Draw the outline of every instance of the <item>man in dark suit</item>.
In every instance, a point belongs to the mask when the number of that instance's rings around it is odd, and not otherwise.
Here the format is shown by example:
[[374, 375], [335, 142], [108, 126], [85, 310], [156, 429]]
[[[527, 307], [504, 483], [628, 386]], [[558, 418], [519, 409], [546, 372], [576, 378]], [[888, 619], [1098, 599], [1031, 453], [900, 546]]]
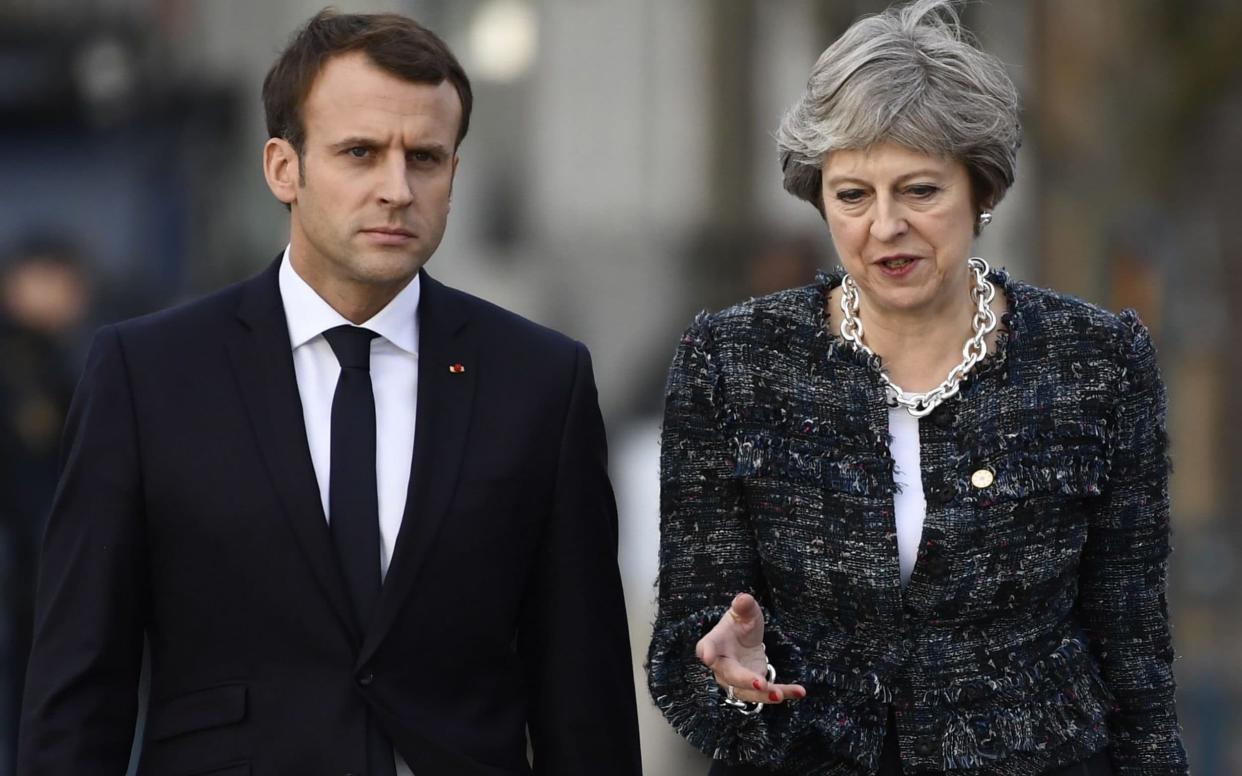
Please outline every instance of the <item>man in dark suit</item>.
[[403, 16], [324, 13], [311, 20], [274, 65], [263, 86], [270, 133], [263, 164], [270, 188], [291, 210], [291, 245], [262, 275], [191, 304], [106, 328], [98, 335], [68, 420], [62, 476], [43, 544], [34, 647], [26, 685], [18, 767], [21, 775], [124, 774], [133, 736], [144, 636], [150, 646], [150, 704], [141, 747], [141, 774], [303, 775], [638, 774], [640, 770], [630, 656], [616, 558], [616, 515], [605, 466], [605, 441], [589, 357], [583, 345], [432, 280], [422, 269], [444, 233], [459, 144], [467, 129], [472, 94], [464, 72], [440, 39]]

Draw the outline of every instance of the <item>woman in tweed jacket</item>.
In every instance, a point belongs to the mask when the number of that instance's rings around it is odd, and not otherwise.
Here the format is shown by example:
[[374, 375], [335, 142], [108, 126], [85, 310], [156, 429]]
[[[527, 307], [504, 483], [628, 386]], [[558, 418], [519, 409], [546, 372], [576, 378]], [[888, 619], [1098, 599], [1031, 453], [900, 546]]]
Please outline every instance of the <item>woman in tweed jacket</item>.
[[685, 738], [717, 759], [711, 773], [809, 775], [938, 772], [1024, 776], [1043, 774], [1179, 774], [1188, 772], [1175, 712], [1164, 582], [1169, 538], [1164, 392], [1148, 332], [1131, 310], [1116, 316], [1088, 303], [1021, 283], [968, 257], [973, 240], [1012, 181], [1019, 136], [1016, 93], [999, 62], [964, 40], [951, 2], [923, 0], [856, 23], [817, 61], [805, 92], [778, 132], [788, 190], [818, 207], [846, 271], [695, 320], [677, 348], [667, 387], [661, 463], [659, 611], [649, 655], [649, 685], [657, 705]]

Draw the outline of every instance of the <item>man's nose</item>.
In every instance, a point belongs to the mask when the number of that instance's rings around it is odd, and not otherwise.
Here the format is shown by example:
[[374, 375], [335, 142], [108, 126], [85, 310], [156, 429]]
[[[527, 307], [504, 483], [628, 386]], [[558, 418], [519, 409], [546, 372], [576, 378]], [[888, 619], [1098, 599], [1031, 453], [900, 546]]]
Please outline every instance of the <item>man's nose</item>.
[[413, 189], [410, 183], [410, 171], [405, 158], [397, 158], [385, 165], [382, 172], [383, 178], [379, 195], [382, 204], [394, 208], [402, 208], [410, 205], [414, 200]]

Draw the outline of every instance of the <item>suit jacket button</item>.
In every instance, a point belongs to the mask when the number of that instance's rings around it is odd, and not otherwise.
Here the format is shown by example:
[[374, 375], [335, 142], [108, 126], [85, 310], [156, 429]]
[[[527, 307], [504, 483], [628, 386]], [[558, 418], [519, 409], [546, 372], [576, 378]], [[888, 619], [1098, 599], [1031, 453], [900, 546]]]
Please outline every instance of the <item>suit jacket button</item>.
[[934, 745], [932, 742], [925, 740], [919, 740], [915, 742], [914, 749], [915, 754], [921, 757], [926, 757], [932, 755], [935, 749]]
[[368, 671], [358, 676], [358, 683], [362, 686], [370, 686], [374, 680], [374, 673]]

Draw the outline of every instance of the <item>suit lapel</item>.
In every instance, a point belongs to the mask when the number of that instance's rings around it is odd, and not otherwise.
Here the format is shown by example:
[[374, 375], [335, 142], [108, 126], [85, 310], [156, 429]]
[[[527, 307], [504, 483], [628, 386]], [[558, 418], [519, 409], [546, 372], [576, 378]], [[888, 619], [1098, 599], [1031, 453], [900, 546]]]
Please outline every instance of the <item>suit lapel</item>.
[[424, 272], [420, 281], [418, 379], [415, 438], [409, 488], [401, 527], [373, 620], [368, 626], [358, 665], [368, 661], [392, 625], [432, 547], [448, 511], [455, 490], [470, 423], [471, 409], [479, 372], [475, 349], [469, 337], [464, 309], [452, 290], [433, 280]]
[[327, 527], [306, 434], [302, 407], [298, 391], [287, 324], [278, 286], [279, 258], [266, 272], [246, 284], [238, 311], [239, 324], [228, 339], [230, 360], [266, 467], [282, 504], [285, 515], [321, 589], [356, 644], [362, 639], [354, 622]]

